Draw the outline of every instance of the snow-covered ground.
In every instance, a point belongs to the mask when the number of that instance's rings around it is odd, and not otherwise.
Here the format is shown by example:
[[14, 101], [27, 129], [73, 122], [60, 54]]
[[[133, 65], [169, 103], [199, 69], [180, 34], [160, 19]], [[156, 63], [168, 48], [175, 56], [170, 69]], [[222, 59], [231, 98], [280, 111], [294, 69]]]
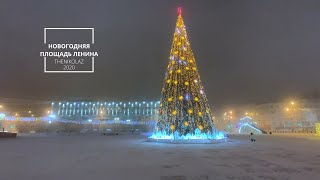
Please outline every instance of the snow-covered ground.
[[231, 141], [223, 144], [165, 144], [145, 142], [145, 137], [134, 135], [109, 136], [95, 135], [47, 135], [41, 135], [21, 136], [16, 139], [0, 139], [0, 180], [80, 180], [84, 179], [89, 180], [183, 180], [222, 180], [226, 179], [241, 180], [279, 180], [320, 180], [320, 138], [308, 136], [262, 135], [257, 137], [257, 141], [253, 143], [249, 141], [249, 136], [231, 135]]

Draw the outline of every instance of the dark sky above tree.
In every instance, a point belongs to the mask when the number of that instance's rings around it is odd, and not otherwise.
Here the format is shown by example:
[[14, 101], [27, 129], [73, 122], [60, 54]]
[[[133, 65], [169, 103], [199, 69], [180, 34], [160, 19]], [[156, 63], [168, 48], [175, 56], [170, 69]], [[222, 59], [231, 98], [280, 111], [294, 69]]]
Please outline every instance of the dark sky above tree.
[[[152, 1], [148, 0], [109, 0], [105, 1], [91, 0], [75, 0], [71, 1], [59, 0], [32, 0], [28, 1], [20, 0], [1, 0], [0, 5], [0, 83], [0, 97], [11, 97], [29, 99], [40, 99], [87, 98], [109, 100], [159, 100], [161, 88], [168, 61], [177, 14], [175, 9], [179, 6], [183, 6], [183, 15], [191, 45], [193, 49], [199, 70], [210, 104], [239, 103], [270, 101], [275, 98], [289, 96], [308, 92], [320, 88], [320, 0], [266, 0], [262, 1], [248, 0], [232, 0], [228, 1], [218, 0], [177, 1], [169, 0]], [[43, 74], [43, 61], [39, 54], [43, 47], [43, 27], [95, 27], [95, 48], [99, 53], [94, 74]]]

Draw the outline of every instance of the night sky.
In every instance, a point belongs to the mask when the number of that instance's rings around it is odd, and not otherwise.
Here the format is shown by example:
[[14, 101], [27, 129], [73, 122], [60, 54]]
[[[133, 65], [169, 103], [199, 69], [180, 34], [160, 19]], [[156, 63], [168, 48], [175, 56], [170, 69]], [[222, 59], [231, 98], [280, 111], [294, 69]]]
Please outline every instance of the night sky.
[[[276, 98], [284, 98], [310, 92], [320, 88], [320, 0], [268, 0], [260, 1], [236, 0], [230, 1], [218, 0], [194, 0], [190, 1], [160, 0], [155, 1], [145, 0], [109, 0], [105, 1], [91, 0], [75, 0], [71, 1], [59, 0], [29, 0], [0, 0], [0, 7], [0, 97], [49, 100], [72, 99], [131, 100], [158, 100], [159, 98], [166, 67], [169, 61], [169, 54], [177, 16], [176, 9], [179, 5], [183, 7], [183, 16], [204, 87], [210, 104], [271, 102]], [[43, 59], [38, 55], [43, 48], [43, 27], [95, 27], [95, 48], [99, 55], [96, 59], [95, 74], [43, 74]]]

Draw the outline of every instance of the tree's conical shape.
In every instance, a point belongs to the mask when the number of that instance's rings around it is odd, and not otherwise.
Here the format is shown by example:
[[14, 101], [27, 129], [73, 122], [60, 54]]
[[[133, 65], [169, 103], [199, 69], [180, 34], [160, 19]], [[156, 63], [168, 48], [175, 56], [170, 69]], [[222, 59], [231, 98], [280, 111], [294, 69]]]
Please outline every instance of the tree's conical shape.
[[161, 96], [159, 112], [159, 117], [156, 126], [156, 132], [163, 132], [167, 134], [175, 133], [175, 134], [179, 133], [179, 136], [190, 134], [193, 134], [200, 130], [203, 133], [215, 133], [215, 127], [213, 122], [213, 118], [200, 78], [193, 53], [190, 44], [181, 13], [181, 9], [178, 9], [179, 13], [174, 34], [169, 60], [169, 64], [165, 76]]

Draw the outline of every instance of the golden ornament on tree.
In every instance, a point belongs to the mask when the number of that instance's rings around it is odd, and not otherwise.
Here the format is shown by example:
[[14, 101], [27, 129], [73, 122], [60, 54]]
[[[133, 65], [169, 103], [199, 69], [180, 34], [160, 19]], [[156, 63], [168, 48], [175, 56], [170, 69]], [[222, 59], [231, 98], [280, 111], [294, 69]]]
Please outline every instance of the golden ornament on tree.
[[177, 113], [177, 111], [175, 109], [172, 113], [172, 115], [176, 115]]

